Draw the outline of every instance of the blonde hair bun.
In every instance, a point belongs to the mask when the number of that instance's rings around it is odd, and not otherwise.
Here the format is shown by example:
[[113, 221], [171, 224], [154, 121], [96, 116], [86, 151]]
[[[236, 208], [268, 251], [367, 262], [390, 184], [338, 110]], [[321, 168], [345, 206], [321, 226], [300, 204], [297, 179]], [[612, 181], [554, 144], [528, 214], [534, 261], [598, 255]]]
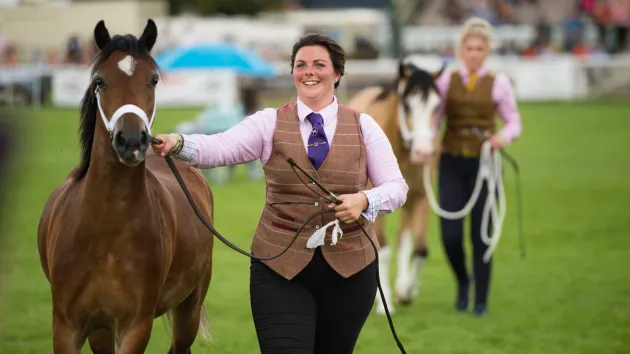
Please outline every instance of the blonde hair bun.
[[494, 38], [493, 28], [491, 24], [486, 20], [482, 18], [478, 17], [472, 17], [464, 22], [462, 31], [460, 39], [460, 45], [466, 37], [473, 35], [481, 36], [487, 40], [489, 45], [492, 46]]

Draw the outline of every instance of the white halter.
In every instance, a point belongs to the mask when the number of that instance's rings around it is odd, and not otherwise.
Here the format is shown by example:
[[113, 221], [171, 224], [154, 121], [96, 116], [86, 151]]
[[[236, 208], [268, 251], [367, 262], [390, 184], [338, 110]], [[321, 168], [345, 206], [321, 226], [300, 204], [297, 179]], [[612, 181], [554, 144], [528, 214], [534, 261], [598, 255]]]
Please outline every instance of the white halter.
[[343, 232], [341, 228], [339, 223], [339, 219], [334, 219], [336, 220], [330, 222], [323, 227], [313, 233], [309, 238], [307, 242], [307, 248], [315, 248], [319, 246], [323, 246], [325, 243], [325, 238], [327, 229], [331, 226], [333, 226], [332, 239], [331, 245], [336, 245], [343, 235]]
[[102, 108], [100, 97], [98, 89], [96, 89], [95, 94], [97, 99], [97, 103], [101, 116], [106, 128], [109, 133], [111, 138], [116, 123], [124, 114], [128, 113], [132, 113], [137, 115], [144, 123], [147, 129], [149, 136], [151, 136], [151, 127], [155, 117], [157, 100], [154, 100], [154, 104], [152, 116], [149, 121], [146, 112], [137, 106], [132, 104], [127, 104], [122, 106], [116, 110], [112, 116], [111, 120], [108, 120]]
[[404, 145], [407, 149], [410, 149], [413, 138], [413, 132], [410, 131], [406, 121], [406, 116], [404, 108], [403, 99], [403, 95], [405, 87], [402, 81], [399, 83], [397, 92], [398, 96], [398, 120], [401, 133]]

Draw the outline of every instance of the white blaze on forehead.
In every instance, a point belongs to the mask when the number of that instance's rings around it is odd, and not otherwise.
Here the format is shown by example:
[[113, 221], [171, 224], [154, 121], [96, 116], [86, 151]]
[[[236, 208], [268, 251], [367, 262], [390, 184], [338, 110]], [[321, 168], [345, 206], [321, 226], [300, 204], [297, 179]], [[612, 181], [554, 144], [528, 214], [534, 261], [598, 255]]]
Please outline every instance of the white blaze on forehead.
[[415, 139], [432, 135], [433, 131], [433, 127], [431, 126], [431, 122], [433, 114], [440, 102], [440, 98], [432, 89], [425, 102], [422, 98], [422, 94], [418, 92], [408, 97], [407, 100], [413, 120], [413, 130]]
[[118, 68], [122, 71], [129, 76], [132, 76], [135, 68], [135, 60], [132, 56], [128, 55], [119, 62], [118, 63]]

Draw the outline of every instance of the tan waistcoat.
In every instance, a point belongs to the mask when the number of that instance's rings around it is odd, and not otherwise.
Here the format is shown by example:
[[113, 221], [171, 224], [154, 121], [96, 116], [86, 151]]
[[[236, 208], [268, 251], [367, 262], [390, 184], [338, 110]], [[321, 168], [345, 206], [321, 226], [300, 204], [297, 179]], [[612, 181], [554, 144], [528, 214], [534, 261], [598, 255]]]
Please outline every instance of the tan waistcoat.
[[457, 156], [479, 156], [483, 140], [476, 134], [480, 134], [488, 139], [496, 130], [495, 105], [492, 98], [492, 90], [496, 74], [490, 72], [478, 79], [473, 90], [468, 92], [458, 72], [452, 72], [450, 86], [447, 94], [444, 114], [447, 116], [446, 131], [442, 143], [442, 152]]
[[[366, 188], [368, 180], [366, 164], [366, 150], [359, 123], [360, 113], [340, 104], [335, 133], [331, 142], [329, 152], [319, 170], [315, 171], [308, 157], [300, 131], [297, 105], [295, 103], [278, 108], [271, 155], [264, 168], [266, 180], [266, 202], [252, 242], [252, 251], [256, 256], [266, 257], [278, 254], [289, 244], [301, 224], [317, 211], [328, 209], [329, 203], [315, 193], [326, 196], [321, 190], [296, 169], [299, 178], [286, 160], [290, 157], [303, 169], [336, 195], [355, 193]], [[363, 269], [375, 259], [375, 253], [368, 239], [357, 225], [340, 222], [344, 234], [334, 247], [330, 245], [332, 227], [328, 228], [325, 245], [321, 246], [323, 255], [332, 268], [343, 277], [348, 277]], [[308, 223], [290, 249], [279, 258], [263, 262], [286, 279], [291, 279], [307, 266], [315, 251], [306, 247], [307, 240], [316, 230], [334, 220], [334, 213], [316, 217]], [[378, 249], [379, 245], [371, 223], [363, 219], [362, 224]], [[300, 179], [309, 184], [310, 190]]]

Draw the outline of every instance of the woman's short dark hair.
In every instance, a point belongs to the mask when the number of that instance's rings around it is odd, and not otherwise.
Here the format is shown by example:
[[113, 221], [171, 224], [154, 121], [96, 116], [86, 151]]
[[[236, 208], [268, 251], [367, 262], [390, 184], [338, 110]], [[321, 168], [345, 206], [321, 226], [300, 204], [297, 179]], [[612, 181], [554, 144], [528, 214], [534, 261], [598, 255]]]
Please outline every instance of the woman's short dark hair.
[[318, 45], [324, 47], [328, 52], [331, 58], [335, 73], [339, 75], [340, 79], [335, 83], [334, 87], [338, 88], [341, 78], [345, 72], [346, 53], [336, 41], [329, 36], [318, 34], [307, 34], [302, 37], [294, 44], [291, 57], [291, 73], [293, 73], [293, 68], [297, 52], [303, 47], [308, 46], [314, 46]]

